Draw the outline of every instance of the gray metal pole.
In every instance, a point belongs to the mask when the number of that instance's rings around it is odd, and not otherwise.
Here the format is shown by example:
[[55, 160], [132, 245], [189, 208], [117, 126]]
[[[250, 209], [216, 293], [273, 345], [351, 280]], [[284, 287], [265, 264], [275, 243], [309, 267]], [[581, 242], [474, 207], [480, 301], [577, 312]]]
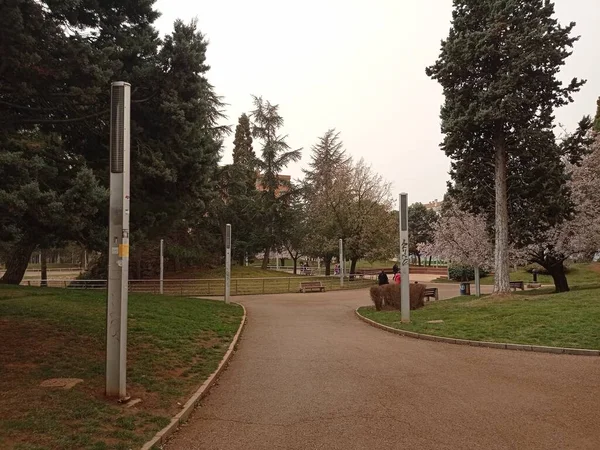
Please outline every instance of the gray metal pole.
[[130, 176], [130, 84], [123, 82], [114, 82], [111, 86], [110, 156], [110, 200], [109, 223], [108, 294], [107, 305], [107, 342], [106, 365], [106, 395], [123, 399], [127, 397], [126, 382], [128, 291], [129, 247], [129, 210], [130, 197], [129, 192]]
[[164, 289], [164, 255], [163, 253], [164, 241], [162, 238], [160, 241], [160, 294], [164, 293], [163, 287]]
[[340, 276], [340, 286], [343, 287], [344, 285], [344, 261], [343, 244], [343, 240], [339, 238], [339, 256]]
[[400, 222], [399, 233], [400, 241], [401, 285], [401, 322], [410, 322], [410, 296], [409, 265], [409, 253], [408, 230], [408, 194], [402, 192], [399, 197], [399, 216]]
[[230, 303], [230, 295], [231, 273], [231, 225], [226, 223], [226, 251], [225, 284], [225, 303]]
[[479, 297], [481, 296], [480, 275], [479, 266], [476, 266], [474, 270], [475, 274], [475, 280], [476, 292], [476, 296]]

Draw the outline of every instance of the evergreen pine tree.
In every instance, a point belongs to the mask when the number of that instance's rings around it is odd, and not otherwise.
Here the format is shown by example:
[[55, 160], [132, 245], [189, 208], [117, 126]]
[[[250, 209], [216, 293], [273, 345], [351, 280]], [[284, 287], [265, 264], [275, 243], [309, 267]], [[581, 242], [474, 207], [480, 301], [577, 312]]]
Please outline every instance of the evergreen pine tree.
[[260, 172], [260, 181], [262, 189], [262, 209], [264, 220], [264, 247], [265, 251], [262, 266], [266, 270], [271, 250], [282, 244], [282, 229], [285, 208], [289, 207], [290, 201], [290, 196], [296, 194], [290, 183], [280, 179], [281, 172], [289, 163], [299, 161], [301, 157], [301, 149], [291, 150], [286, 141], [287, 137], [279, 135], [279, 130], [283, 125], [283, 118], [279, 113], [279, 106], [264, 100], [260, 97], [253, 97], [255, 109], [251, 115], [253, 122], [253, 136], [262, 142], [261, 158], [256, 161]]
[[[442, 44], [440, 58], [425, 72], [442, 85], [445, 98], [441, 113], [442, 130], [445, 135], [442, 148], [453, 161], [452, 177], [458, 189], [466, 188], [478, 193], [465, 201], [472, 207], [484, 210], [493, 221], [495, 236], [495, 293], [509, 293], [509, 202], [508, 179], [538, 181], [532, 186], [522, 182], [517, 183], [520, 198], [540, 197], [535, 189], [541, 190], [560, 208], [555, 217], [568, 215], [568, 208], [564, 206], [564, 171], [561, 167], [561, 152], [553, 134], [554, 109], [572, 102], [572, 96], [585, 82], [574, 78], [566, 87], [558, 79], [558, 73], [578, 38], [571, 36], [575, 23], [562, 27], [554, 17], [554, 3], [548, 0], [454, 0], [453, 18], [449, 36]], [[539, 225], [551, 217], [546, 214], [536, 218]], [[551, 168], [547, 174], [539, 174], [545, 168]], [[551, 211], [555, 205], [550, 205], [546, 212]], [[514, 202], [515, 208], [523, 208]]]
[[332, 184], [335, 173], [342, 168], [349, 166], [351, 158], [346, 155], [343, 143], [340, 138], [340, 133], [335, 131], [335, 129], [330, 129], [320, 138], [318, 143], [312, 146], [312, 152], [308, 170], [304, 170], [305, 176], [305, 184], [308, 190], [315, 192], [330, 188]]

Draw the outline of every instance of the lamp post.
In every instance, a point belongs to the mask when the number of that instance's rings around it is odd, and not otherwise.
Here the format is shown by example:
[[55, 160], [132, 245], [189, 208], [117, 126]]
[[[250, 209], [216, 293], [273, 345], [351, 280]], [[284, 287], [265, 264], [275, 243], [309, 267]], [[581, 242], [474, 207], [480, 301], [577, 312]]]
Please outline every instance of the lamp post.
[[164, 255], [163, 253], [164, 241], [162, 238], [160, 241], [160, 294], [164, 294]]
[[129, 238], [130, 170], [130, 83], [114, 82], [111, 86], [110, 147], [110, 189], [108, 283], [107, 316], [106, 386], [106, 395], [112, 397], [126, 398], [127, 327], [128, 301]]
[[343, 243], [343, 239], [339, 239], [339, 256], [340, 276], [340, 287], [344, 287], [344, 266], [345, 266], [344, 262]]
[[230, 303], [230, 295], [231, 273], [231, 224], [226, 224], [226, 243], [225, 248], [226, 252], [225, 271], [225, 303]]
[[410, 322], [410, 296], [409, 265], [409, 253], [408, 230], [408, 194], [402, 192], [399, 197], [399, 228], [400, 246], [401, 290], [401, 322]]

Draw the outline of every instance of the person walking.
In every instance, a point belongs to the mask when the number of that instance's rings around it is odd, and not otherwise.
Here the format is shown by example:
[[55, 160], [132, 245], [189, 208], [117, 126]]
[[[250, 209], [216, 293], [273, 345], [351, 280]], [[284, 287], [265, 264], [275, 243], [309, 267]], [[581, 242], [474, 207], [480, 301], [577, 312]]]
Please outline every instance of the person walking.
[[393, 274], [395, 275], [399, 272], [399, 268], [396, 262], [393, 267]]
[[378, 276], [378, 283], [381, 287], [381, 285], [389, 284], [389, 280], [387, 275], [383, 269], [382, 270]]

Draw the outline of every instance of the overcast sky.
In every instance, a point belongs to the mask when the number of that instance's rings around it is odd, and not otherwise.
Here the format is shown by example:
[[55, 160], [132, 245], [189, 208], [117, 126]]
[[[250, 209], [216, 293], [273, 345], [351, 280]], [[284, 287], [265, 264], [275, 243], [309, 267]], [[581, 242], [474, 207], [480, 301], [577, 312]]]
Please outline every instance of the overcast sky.
[[[207, 58], [211, 68], [208, 78], [227, 104], [227, 124], [236, 125], [239, 115], [252, 109], [251, 94], [262, 96], [280, 107], [289, 144], [295, 148], [304, 147], [302, 162], [289, 166], [286, 173], [298, 179], [309, 158], [310, 148], [329, 127], [339, 130], [348, 153], [356, 159], [363, 158], [393, 184], [394, 194], [407, 191], [411, 202], [426, 202], [444, 197], [450, 162], [440, 149], [439, 109], [443, 101], [440, 86], [425, 75], [425, 67], [433, 63], [439, 54], [441, 40], [448, 36], [453, 0], [217, 0], [203, 1], [181, 0], [158, 0], [156, 7], [162, 14], [158, 26], [162, 34], [169, 33], [176, 18], [188, 21], [197, 16], [200, 29], [209, 39]], [[564, 80], [577, 76], [589, 82], [575, 98], [575, 103], [557, 112], [557, 120], [568, 129], [573, 129], [584, 114], [594, 114], [596, 100], [600, 94], [600, 66], [597, 47], [600, 40], [600, 6], [597, 0], [556, 0], [557, 15], [561, 23], [577, 22], [576, 33], [582, 36], [562, 73]], [[223, 162], [231, 162], [232, 137], [226, 141]]]

